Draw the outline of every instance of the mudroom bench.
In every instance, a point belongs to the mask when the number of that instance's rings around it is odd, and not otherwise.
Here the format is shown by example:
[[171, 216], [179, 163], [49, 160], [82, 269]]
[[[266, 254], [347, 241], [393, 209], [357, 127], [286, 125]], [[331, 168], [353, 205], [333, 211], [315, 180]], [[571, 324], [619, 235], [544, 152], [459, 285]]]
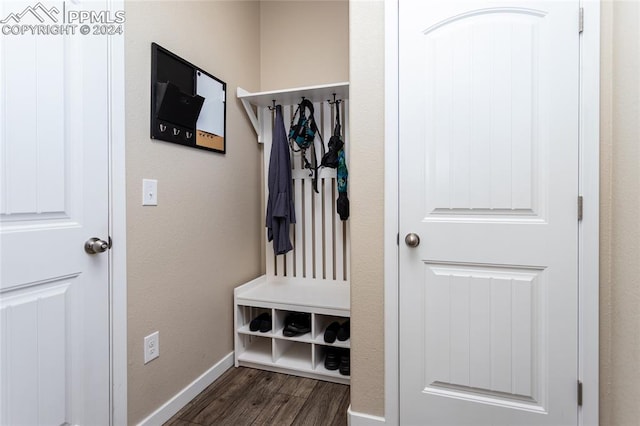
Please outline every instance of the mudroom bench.
[[[350, 339], [326, 343], [323, 335], [328, 325], [334, 322], [344, 323], [350, 316], [349, 255], [349, 221], [341, 221], [336, 212], [337, 186], [335, 169], [323, 169], [319, 172], [317, 186], [319, 193], [313, 191], [309, 170], [304, 169], [300, 153], [292, 153], [291, 159], [296, 223], [291, 226], [290, 236], [294, 249], [285, 255], [275, 256], [271, 243], [266, 242], [266, 274], [236, 288], [234, 292], [235, 365], [264, 369], [277, 372], [348, 384], [350, 376], [341, 374], [338, 370], [327, 370], [324, 362], [328, 352], [334, 350], [348, 351], [350, 347]], [[238, 87], [237, 96], [242, 102], [256, 132], [258, 143], [263, 144], [264, 175], [263, 179], [265, 200], [268, 196], [267, 180], [273, 121], [272, 107], [276, 104], [282, 105], [286, 131], [297, 106], [303, 98], [311, 101], [314, 106], [314, 115], [326, 146], [334, 126], [335, 108], [341, 108], [343, 138], [348, 161], [348, 83], [334, 84], [278, 91], [250, 93]], [[310, 314], [310, 332], [290, 337], [284, 336], [285, 318], [296, 312]], [[251, 330], [251, 321], [262, 314], [269, 314], [271, 328], [264, 332]], [[316, 136], [316, 152], [321, 155], [320, 139]]]

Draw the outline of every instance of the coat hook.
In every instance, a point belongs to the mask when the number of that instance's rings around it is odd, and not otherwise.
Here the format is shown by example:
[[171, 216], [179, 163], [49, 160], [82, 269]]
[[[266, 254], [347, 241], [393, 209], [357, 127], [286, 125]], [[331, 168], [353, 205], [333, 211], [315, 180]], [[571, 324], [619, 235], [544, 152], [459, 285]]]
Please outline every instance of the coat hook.
[[271, 111], [275, 110], [276, 108], [276, 101], [274, 98], [272, 101], [272, 106], [270, 106], [267, 108]]
[[340, 99], [336, 100], [336, 93], [333, 93], [333, 101], [329, 100], [327, 100], [328, 103], [332, 105], [334, 104], [338, 104], [342, 102], [342, 100]]

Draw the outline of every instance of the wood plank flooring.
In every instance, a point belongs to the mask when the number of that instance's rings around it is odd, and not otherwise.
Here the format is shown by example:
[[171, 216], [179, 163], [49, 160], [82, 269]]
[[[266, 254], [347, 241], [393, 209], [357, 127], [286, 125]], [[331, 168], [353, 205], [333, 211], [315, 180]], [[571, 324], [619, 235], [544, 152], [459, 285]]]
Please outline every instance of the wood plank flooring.
[[231, 368], [168, 421], [164, 426], [196, 426], [201, 425], [256, 426], [267, 425], [271, 426], [308, 425], [347, 426], [347, 411], [349, 404], [349, 386], [243, 367]]

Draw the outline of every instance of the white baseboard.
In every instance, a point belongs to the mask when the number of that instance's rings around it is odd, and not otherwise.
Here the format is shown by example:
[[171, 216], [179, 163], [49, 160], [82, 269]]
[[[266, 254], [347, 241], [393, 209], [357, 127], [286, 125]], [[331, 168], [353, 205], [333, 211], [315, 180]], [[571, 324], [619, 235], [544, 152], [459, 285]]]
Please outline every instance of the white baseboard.
[[348, 412], [348, 426], [379, 426], [385, 424], [385, 418], [357, 412], [353, 411], [349, 405]]
[[231, 352], [223, 358], [208, 370], [179, 392], [173, 397], [150, 415], [139, 423], [138, 426], [152, 426], [161, 425], [168, 420], [225, 372], [234, 365], [234, 352]]

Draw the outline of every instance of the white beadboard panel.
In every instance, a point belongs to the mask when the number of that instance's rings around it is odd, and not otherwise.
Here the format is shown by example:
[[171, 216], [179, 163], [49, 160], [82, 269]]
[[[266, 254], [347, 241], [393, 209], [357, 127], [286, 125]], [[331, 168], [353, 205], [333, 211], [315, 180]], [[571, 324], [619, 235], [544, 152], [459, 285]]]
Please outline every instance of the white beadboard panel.
[[534, 332], [536, 328], [533, 316], [534, 310], [533, 306], [536, 302], [533, 293], [534, 289], [530, 279], [511, 279], [512, 328], [512, 376], [511, 393], [518, 395], [534, 395], [533, 382], [532, 378], [537, 375], [535, 369], [532, 354], [534, 347], [532, 343], [535, 336]]
[[51, 285], [46, 283], [37, 287], [4, 295], [0, 307], [2, 323], [0, 330], [3, 346], [1, 365], [2, 369], [0, 380], [4, 407], [0, 420], [2, 424], [63, 424], [69, 420], [65, 407], [69, 404], [69, 395], [65, 383], [67, 367], [71, 364], [69, 325], [66, 314], [69, 303], [69, 283]]
[[294, 244], [295, 270], [295, 277], [299, 278], [303, 277], [304, 263], [304, 244], [303, 242], [304, 230], [303, 226], [304, 222], [302, 195], [303, 194], [302, 181], [298, 180], [293, 180], [294, 189], [296, 220], [294, 235], [295, 237], [293, 244]]
[[545, 355], [545, 272], [538, 268], [514, 267], [499, 265], [441, 264], [425, 262], [424, 275], [424, 317], [425, 373], [424, 391], [494, 404], [525, 407], [536, 410], [544, 410], [545, 383], [541, 371]]
[[512, 115], [511, 132], [512, 154], [511, 158], [513, 187], [518, 189], [511, 191], [512, 208], [521, 210], [532, 209], [534, 205], [536, 187], [533, 174], [534, 166], [537, 170], [538, 159], [534, 147], [534, 124], [538, 123], [537, 116], [537, 101], [534, 97], [534, 93], [538, 90], [537, 78], [534, 72], [535, 41], [536, 37], [535, 26], [528, 24], [522, 24], [520, 31], [511, 31], [511, 65], [512, 69], [511, 100]]
[[[268, 199], [268, 179], [269, 161], [272, 143], [272, 130], [263, 133], [263, 167], [265, 179], [263, 179], [265, 199], [265, 204]], [[272, 243], [268, 242], [267, 231], [265, 227], [265, 241], [267, 246], [265, 252], [265, 264], [267, 274], [274, 275], [276, 270], [276, 256], [274, 255]], [[272, 129], [272, 115], [268, 108], [263, 108], [258, 110], [258, 114], [260, 118], [260, 122], [265, 128]], [[263, 217], [267, 218], [265, 212]], [[285, 120], [285, 127], [286, 125], [286, 117]], [[266, 223], [266, 220], [262, 223]]]
[[474, 277], [473, 284], [469, 286], [469, 317], [470, 337], [469, 356], [470, 364], [476, 368], [470, 369], [470, 375], [469, 386], [473, 388], [478, 388], [491, 389], [491, 383], [491, 279], [487, 277]]
[[[8, 309], [6, 315], [6, 334], [2, 340], [8, 348], [7, 352], [6, 371], [3, 368], [2, 387], [7, 393], [8, 405], [7, 424], [23, 423], [28, 424], [39, 424], [38, 413], [33, 407], [37, 407], [37, 393], [33, 391], [38, 388], [38, 373], [37, 369], [38, 357], [38, 346], [37, 335], [38, 331], [37, 304], [27, 302]], [[25, 398], [27, 394], [31, 398]]]
[[544, 149], [541, 135], [546, 134], [543, 122], [538, 119], [540, 43], [541, 14], [518, 10], [496, 10], [461, 17], [424, 31], [422, 54], [426, 65], [424, 95], [425, 166], [425, 187], [429, 196], [425, 198], [425, 220], [441, 220], [458, 217], [466, 218], [471, 216], [491, 220], [523, 216], [543, 220], [541, 206], [544, 201], [539, 158]]
[[312, 182], [308, 179], [300, 179], [303, 189], [303, 200], [300, 201], [296, 200], [296, 203], [301, 202], [304, 209], [304, 234], [303, 238], [304, 242], [305, 263], [304, 264], [305, 278], [310, 279], [315, 278], [314, 250], [313, 237], [313, 222], [315, 216], [312, 203], [314, 196], [312, 188]]
[[491, 389], [498, 392], [511, 393], [512, 353], [513, 346], [512, 337], [512, 309], [511, 280], [507, 277], [491, 276], [491, 333], [489, 337], [491, 344]]
[[493, 53], [491, 34], [486, 26], [478, 24], [473, 30], [472, 53], [472, 73], [473, 77], [470, 102], [473, 106], [472, 128], [473, 132], [473, 141], [470, 145], [470, 155], [473, 160], [473, 170], [470, 185], [470, 206], [491, 206], [491, 168], [480, 166], [490, 164], [491, 152], [490, 148], [492, 139], [491, 122], [491, 112], [487, 105], [487, 100], [491, 98], [491, 87], [488, 83], [491, 79], [493, 73], [491, 61], [486, 60]]
[[428, 266], [425, 271], [425, 283], [423, 297], [425, 305], [425, 317], [424, 338], [427, 357], [425, 361], [425, 386], [435, 383], [452, 383], [450, 375], [451, 363], [450, 353], [452, 336], [450, 332], [452, 319], [449, 311], [451, 304], [451, 277], [443, 274], [435, 274]]
[[5, 120], [3, 124], [4, 131], [2, 137], [3, 150], [5, 154], [3, 167], [5, 184], [2, 186], [4, 203], [3, 214], [28, 213], [35, 213], [37, 208], [37, 128], [33, 125], [36, 112], [37, 88], [33, 83], [36, 79], [37, 59], [36, 49], [37, 37], [28, 35], [17, 37], [3, 37], [3, 45], [6, 57], [19, 58], [14, 62], [3, 61], [4, 77], [2, 84], [3, 99], [5, 106]]
[[464, 277], [456, 277], [449, 276], [450, 282], [449, 286], [450, 296], [449, 305], [450, 315], [450, 382], [464, 386], [470, 386], [470, 319], [470, 287], [472, 279], [468, 276]]
[[45, 219], [50, 217], [42, 214], [61, 213], [65, 211], [69, 172], [65, 154], [71, 135], [66, 130], [65, 111], [69, 108], [65, 98], [68, 89], [64, 71], [73, 65], [65, 58], [65, 37], [38, 37], [25, 35], [18, 37], [3, 37], [3, 47], [11, 61], [3, 61], [1, 82], [3, 97], [4, 120], [2, 124], [2, 180], [0, 200], [2, 220], [10, 220], [10, 215], [20, 215], [22, 219]]
[[53, 212], [63, 212], [65, 208], [65, 166], [69, 163], [65, 162], [65, 92], [66, 88], [64, 55], [65, 49], [63, 37], [38, 37], [37, 98], [35, 103], [37, 119], [37, 186], [38, 190], [37, 195], [38, 212], [48, 213]]

